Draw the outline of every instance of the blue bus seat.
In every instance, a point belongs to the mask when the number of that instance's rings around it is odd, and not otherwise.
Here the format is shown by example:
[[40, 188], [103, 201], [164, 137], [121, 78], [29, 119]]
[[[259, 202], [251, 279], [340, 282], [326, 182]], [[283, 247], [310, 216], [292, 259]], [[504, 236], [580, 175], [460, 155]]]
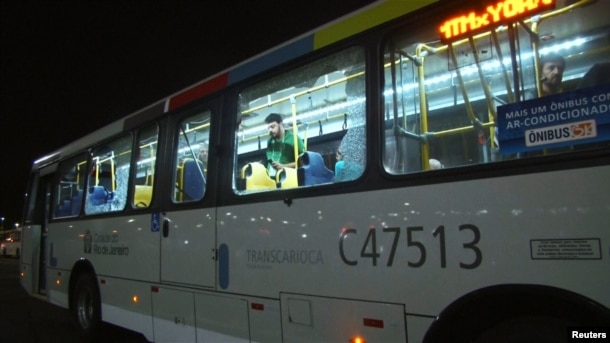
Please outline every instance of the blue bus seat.
[[70, 199], [66, 199], [62, 201], [62, 202], [56, 209], [55, 213], [55, 217], [63, 217], [70, 216], [71, 212], [71, 201]]
[[316, 152], [311, 151], [307, 151], [299, 156], [298, 181], [298, 185], [303, 186], [317, 185], [318, 184], [333, 182], [334, 172], [327, 168], [324, 162], [322, 155]]
[[179, 182], [180, 188], [185, 197], [179, 200], [186, 201], [196, 201], [202, 199], [205, 191], [205, 178], [203, 174], [203, 165], [200, 161], [192, 159], [184, 160], [180, 169]]
[[82, 203], [83, 192], [82, 189], [80, 189], [76, 191], [76, 193], [72, 199], [71, 204], [71, 215], [79, 215]]
[[89, 188], [89, 192], [90, 194], [88, 198], [88, 201], [93, 205], [102, 205], [107, 203], [108, 201], [113, 199], [113, 192], [110, 192], [105, 189], [105, 187], [101, 186], [97, 185], [99, 186], [93, 186]]

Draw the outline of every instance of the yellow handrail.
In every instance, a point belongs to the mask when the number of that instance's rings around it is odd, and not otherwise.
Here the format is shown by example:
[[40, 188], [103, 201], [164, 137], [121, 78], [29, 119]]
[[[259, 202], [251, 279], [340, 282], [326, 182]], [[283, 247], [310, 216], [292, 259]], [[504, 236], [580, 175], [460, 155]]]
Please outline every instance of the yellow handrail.
[[291, 107], [292, 109], [293, 137], [294, 159], [295, 167], [296, 169], [298, 158], [298, 132], [296, 114], [297, 114], [296, 107], [296, 99], [294, 95], [290, 96]]

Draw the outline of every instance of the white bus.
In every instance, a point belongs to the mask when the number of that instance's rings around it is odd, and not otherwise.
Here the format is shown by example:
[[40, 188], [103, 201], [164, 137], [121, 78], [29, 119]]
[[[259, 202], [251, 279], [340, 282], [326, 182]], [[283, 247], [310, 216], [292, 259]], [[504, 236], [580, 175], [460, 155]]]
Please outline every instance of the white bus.
[[19, 257], [21, 249], [21, 228], [20, 228], [10, 230], [0, 231], [0, 255], [4, 257]]
[[[94, 335], [101, 321], [124, 326], [155, 342], [442, 342], [567, 341], [569, 328], [576, 332], [610, 327], [610, 85], [606, 73], [610, 55], [610, 1], [510, 0], [476, 1], [378, 1], [376, 3], [219, 73], [113, 123], [35, 161], [28, 187], [20, 269], [22, 284], [29, 293], [71, 310], [85, 334]], [[303, 152], [293, 147], [295, 141], [271, 140], [265, 118], [272, 113], [281, 115], [285, 132], [300, 138]], [[297, 163], [270, 175], [268, 160], [283, 159]], [[562, 77], [546, 76], [546, 59], [554, 53], [562, 56], [552, 69]], [[548, 81], [555, 80], [556, 95], [544, 95]]]

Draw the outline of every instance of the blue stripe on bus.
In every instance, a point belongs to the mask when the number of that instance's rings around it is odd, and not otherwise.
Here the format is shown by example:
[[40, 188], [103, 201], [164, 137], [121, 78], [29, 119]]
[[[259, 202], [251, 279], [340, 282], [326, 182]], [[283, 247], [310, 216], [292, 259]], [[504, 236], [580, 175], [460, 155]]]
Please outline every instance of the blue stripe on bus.
[[218, 254], [219, 278], [219, 286], [223, 289], [227, 289], [229, 285], [229, 250], [227, 244], [220, 244]]
[[276, 66], [280, 64], [300, 56], [313, 51], [314, 34], [312, 34], [296, 41], [292, 42], [255, 59], [237, 67], [229, 72], [228, 84], [230, 85], [240, 81]]

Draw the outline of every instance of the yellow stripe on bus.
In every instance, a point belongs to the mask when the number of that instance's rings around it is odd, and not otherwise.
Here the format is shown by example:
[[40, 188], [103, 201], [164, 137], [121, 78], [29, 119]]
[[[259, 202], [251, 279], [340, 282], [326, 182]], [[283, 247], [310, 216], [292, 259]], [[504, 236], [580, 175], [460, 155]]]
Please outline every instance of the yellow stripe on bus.
[[315, 34], [314, 41], [314, 50], [316, 50], [368, 29], [387, 21], [416, 10], [438, 1], [439, 0], [388, 0], [369, 9], [358, 13], [346, 19], [323, 28]]

